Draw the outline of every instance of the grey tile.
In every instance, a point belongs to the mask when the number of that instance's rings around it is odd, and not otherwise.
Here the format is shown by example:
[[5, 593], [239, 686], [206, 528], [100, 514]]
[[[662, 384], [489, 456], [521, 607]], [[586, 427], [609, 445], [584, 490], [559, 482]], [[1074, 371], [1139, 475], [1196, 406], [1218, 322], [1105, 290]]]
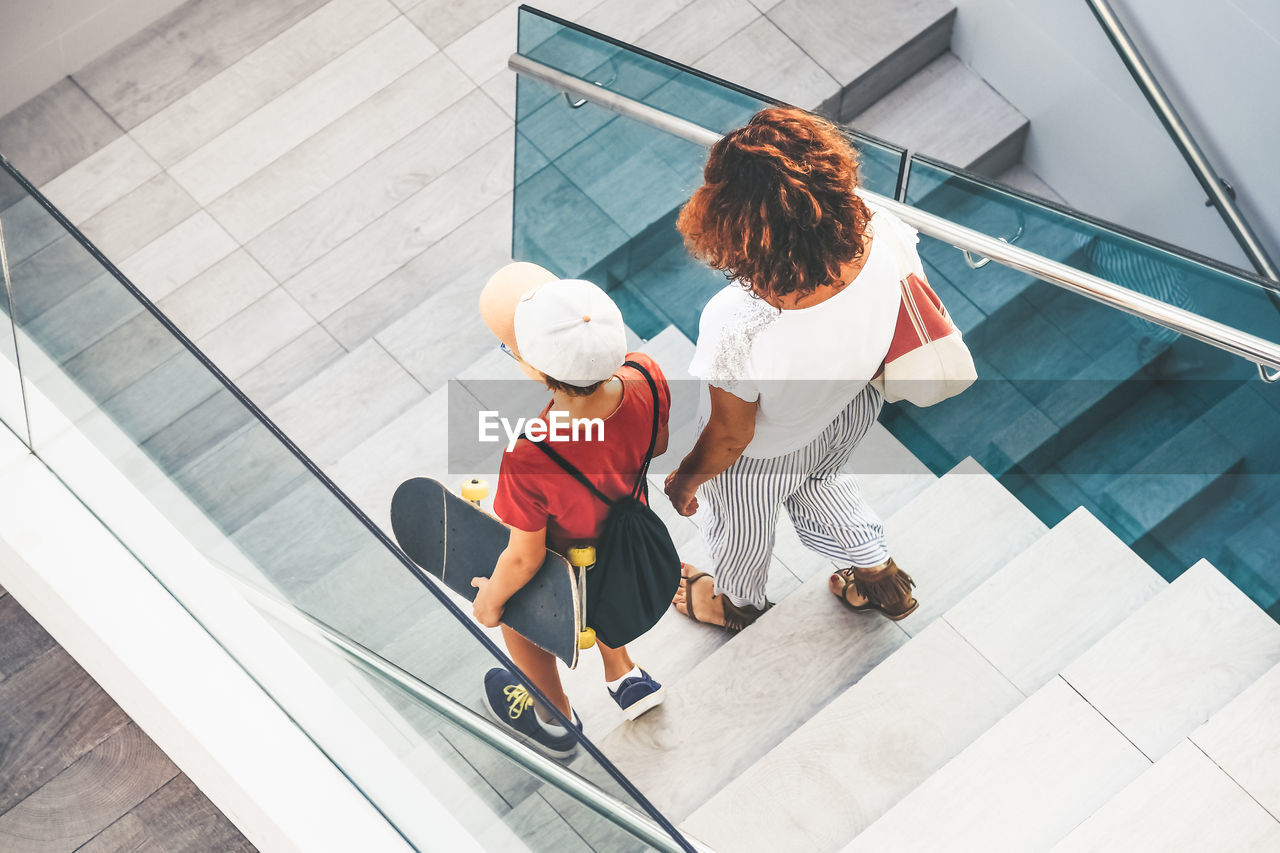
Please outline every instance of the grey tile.
[[202, 209], [131, 255], [119, 264], [120, 271], [152, 301], [160, 300], [237, 249], [239, 245]]
[[[230, 396], [219, 381], [189, 352], [183, 350], [104, 403], [101, 407], [133, 442], [142, 444], [172, 425], [179, 424], [156, 441], [143, 447], [156, 458], [177, 468], [181, 452], [202, 452], [225, 436], [192, 440], [192, 432], [205, 436], [214, 431], [209, 417], [211, 406], [201, 404], [218, 394]], [[169, 449], [180, 448], [175, 454]]]
[[[629, 0], [604, 0], [582, 16], [577, 22], [584, 26], [626, 42], [637, 43], [640, 38], [671, 19], [684, 8], [690, 5], [693, 0], [653, 0], [639, 5]], [[659, 50], [665, 57], [670, 55], [664, 50]]]
[[82, 233], [107, 257], [118, 264], [196, 213], [200, 208], [189, 195], [166, 173], [160, 173], [80, 225]]
[[509, 5], [509, 0], [468, 0], [464, 3], [453, 0], [423, 0], [405, 11], [406, 17], [419, 27], [430, 40], [440, 48], [444, 48], [454, 41]]
[[121, 128], [69, 78], [61, 81], [0, 119], [0, 151], [34, 186], [41, 186], [123, 135]]
[[[272, 227], [251, 242], [248, 248], [279, 281], [287, 280], [441, 176], [475, 150], [502, 133], [510, 133], [511, 122], [481, 91], [473, 91]], [[443, 76], [439, 67], [419, 76], [424, 85]], [[427, 105], [431, 100], [409, 90], [412, 100]], [[402, 117], [410, 111], [400, 104], [394, 112]], [[441, 91], [440, 85], [430, 85], [430, 90]]]
[[[325, 319], [324, 326], [345, 346], [353, 348], [403, 317], [433, 295], [458, 282], [471, 282], [477, 289], [496, 270], [511, 259], [511, 195], [507, 194], [400, 268], [343, 306]], [[448, 335], [448, 327], [431, 319], [427, 328]]]
[[142, 313], [144, 309], [112, 275], [102, 273], [64, 299], [24, 324], [25, 333], [52, 359], [61, 365], [130, 319]]
[[[735, 42], [739, 32], [761, 17], [761, 13], [747, 0], [692, 0], [637, 40], [637, 45], [680, 63], [695, 65], [712, 51], [723, 44]], [[728, 78], [737, 84], [743, 82], [733, 78]]]
[[124, 134], [41, 187], [42, 194], [74, 224], [80, 224], [160, 172], [160, 166], [128, 136]]
[[216, 850], [220, 853], [256, 853], [256, 849], [185, 774], [180, 774], [137, 806], [130, 814], [144, 825], [158, 849], [173, 851]]
[[315, 316], [324, 318], [414, 258], [507, 192], [511, 184], [513, 163], [511, 134], [502, 134], [285, 283], [285, 287]]
[[67, 361], [64, 370], [93, 401], [100, 403], [120, 392], [182, 350], [177, 340], [150, 313], [140, 312]]
[[1190, 736], [1191, 740], [1255, 799], [1273, 815], [1280, 812], [1280, 769], [1275, 758], [1280, 752], [1280, 727], [1275, 720], [1274, 708], [1280, 707], [1280, 664], [1264, 674]]
[[397, 13], [388, 0], [332, 0], [133, 129], [130, 135], [163, 165], [171, 165], [287, 90], [390, 21]]
[[10, 271], [13, 290], [13, 310], [20, 323], [28, 322], [103, 275], [103, 268], [78, 241], [64, 232], [62, 236], [32, 255], [21, 263], [12, 265]]
[[260, 364], [270, 356], [314, 326], [314, 321], [283, 288], [276, 288], [197, 341], [197, 345], [231, 378], [236, 379]]
[[[344, 451], [389, 423], [416, 402], [426, 397], [426, 391], [374, 341], [370, 341], [338, 360], [305, 384], [271, 407], [269, 413], [274, 421], [312, 458], [322, 465], [336, 461]], [[325, 418], [316, 417], [323, 411]]]
[[233, 13], [225, 3], [197, 0], [181, 7], [74, 74], [75, 81], [125, 129], [131, 129], [192, 90], [324, 4], [325, 0], [265, 0], [261, 2], [235, 1]]
[[[22, 194], [15, 202], [0, 210], [0, 223], [4, 227], [8, 261], [12, 269], [36, 253], [67, 233], [61, 224], [32, 197]], [[5, 174], [0, 174], [0, 196], [8, 188], [16, 189], [18, 185]]]
[[[240, 240], [247, 243], [273, 224], [320, 196], [395, 144], [473, 87], [469, 80], [443, 55], [436, 54], [209, 205], [211, 213]], [[366, 205], [374, 203], [362, 197], [360, 201]], [[367, 195], [371, 198], [377, 196], [371, 189]]]
[[256, 366], [236, 379], [236, 385], [261, 407], [268, 407], [291, 392], [324, 369], [346, 351], [320, 326], [313, 326], [268, 356]]
[[236, 250], [161, 300], [157, 305], [178, 327], [185, 334], [194, 340], [202, 337], [264, 296], [276, 287], [276, 283], [245, 250]]
[[770, 97], [807, 109], [814, 109], [839, 93], [841, 87], [831, 75], [817, 64], [767, 18], [761, 17], [739, 32], [735, 38], [712, 51], [696, 64], [700, 69], [727, 80], [731, 80]]
[[429, 57], [436, 49], [417, 29], [399, 17], [385, 27], [170, 167], [170, 173], [199, 203], [208, 204], [311, 136]]

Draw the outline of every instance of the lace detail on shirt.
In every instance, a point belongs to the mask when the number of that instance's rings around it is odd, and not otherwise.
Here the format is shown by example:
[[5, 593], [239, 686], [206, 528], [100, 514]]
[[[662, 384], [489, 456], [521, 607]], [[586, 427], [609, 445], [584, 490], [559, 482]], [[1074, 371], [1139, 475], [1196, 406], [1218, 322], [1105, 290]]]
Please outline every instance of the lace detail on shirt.
[[718, 387], [731, 391], [748, 378], [749, 360], [756, 337], [781, 316], [781, 311], [759, 298], [749, 298], [739, 307], [722, 327], [712, 361], [712, 375]]

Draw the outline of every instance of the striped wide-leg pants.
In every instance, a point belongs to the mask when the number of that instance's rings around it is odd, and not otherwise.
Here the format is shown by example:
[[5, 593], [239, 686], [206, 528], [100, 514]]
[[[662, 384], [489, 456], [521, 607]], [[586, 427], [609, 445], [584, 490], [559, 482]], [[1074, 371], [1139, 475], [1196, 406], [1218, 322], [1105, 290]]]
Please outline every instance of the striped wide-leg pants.
[[809, 549], [837, 561], [861, 567], [882, 565], [889, 557], [881, 521], [864, 500], [854, 476], [842, 470], [859, 442], [875, 422], [883, 403], [882, 394], [868, 384], [811, 444], [791, 453], [773, 458], [740, 457], [730, 468], [701, 486], [699, 511], [708, 513], [701, 530], [712, 559], [715, 591], [762, 608], [779, 513], [784, 506], [801, 540]]

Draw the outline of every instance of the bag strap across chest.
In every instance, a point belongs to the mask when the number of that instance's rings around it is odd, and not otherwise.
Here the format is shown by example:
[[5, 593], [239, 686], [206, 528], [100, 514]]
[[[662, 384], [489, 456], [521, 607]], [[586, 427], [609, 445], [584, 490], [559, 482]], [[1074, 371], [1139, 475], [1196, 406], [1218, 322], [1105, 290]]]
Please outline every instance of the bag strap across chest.
[[[638, 371], [645, 379], [650, 389], [653, 402], [653, 414], [650, 441], [640, 470], [636, 482], [631, 491], [631, 497], [638, 500], [642, 494], [647, 493], [646, 482], [647, 473], [656, 447], [656, 441], [659, 429], [659, 400], [656, 382], [646, 368], [637, 362], [628, 360], [623, 364]], [[550, 441], [533, 441], [526, 433], [523, 437], [555, 462], [565, 471], [572, 476], [608, 507], [612, 507], [615, 501], [609, 498], [576, 467], [550, 446]]]

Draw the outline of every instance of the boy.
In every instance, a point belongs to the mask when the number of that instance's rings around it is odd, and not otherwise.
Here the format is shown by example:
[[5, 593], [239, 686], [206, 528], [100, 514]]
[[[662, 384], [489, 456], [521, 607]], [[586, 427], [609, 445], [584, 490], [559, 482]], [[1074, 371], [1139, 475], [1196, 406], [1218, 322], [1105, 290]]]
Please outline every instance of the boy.
[[[670, 392], [661, 370], [647, 354], [626, 352], [625, 328], [618, 308], [600, 288], [586, 281], [560, 280], [538, 265], [520, 262], [504, 267], [488, 281], [480, 297], [480, 310], [487, 326], [530, 378], [543, 383], [553, 394], [541, 417], [549, 422], [554, 412], [571, 419], [602, 419], [603, 429], [590, 428], [554, 447], [611, 500], [629, 494], [642, 466], [652, 432], [654, 396], [640, 372], [623, 364], [629, 360], [645, 366], [657, 386], [659, 430], [654, 455], [663, 453], [667, 447]], [[537, 447], [522, 439], [502, 458], [493, 510], [510, 528], [510, 539], [490, 579], [476, 579], [475, 619], [487, 627], [499, 625], [505, 603], [541, 567], [546, 547], [563, 554], [572, 546], [592, 544], [600, 537], [608, 510], [602, 501], [566, 474]], [[576, 750], [576, 738], [535, 701], [512, 673], [497, 667], [484, 676], [486, 707], [495, 718], [549, 756], [565, 759]], [[632, 662], [625, 647], [612, 649], [598, 642], [609, 692], [630, 720], [662, 702], [662, 686]], [[504, 642], [513, 661], [580, 731], [581, 725], [562, 687], [555, 657], [503, 625]]]

